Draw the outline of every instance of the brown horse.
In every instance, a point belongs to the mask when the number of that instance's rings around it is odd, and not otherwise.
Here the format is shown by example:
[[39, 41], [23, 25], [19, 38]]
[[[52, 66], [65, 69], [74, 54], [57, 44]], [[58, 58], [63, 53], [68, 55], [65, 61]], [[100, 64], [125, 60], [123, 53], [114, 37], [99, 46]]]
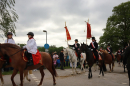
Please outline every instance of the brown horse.
[[[105, 50], [101, 50], [102, 54], [104, 57], [104, 62], [105, 64], [109, 64], [110, 72], [113, 71], [114, 63], [113, 59], [112, 61], [112, 56]], [[112, 70], [111, 67], [111, 63], [112, 65]], [[114, 57], [113, 56], [113, 58], [114, 58]]]
[[119, 66], [121, 66], [120, 63], [122, 58], [121, 54], [118, 54], [117, 52], [117, 61], [119, 64]]
[[23, 86], [23, 73], [25, 69], [27, 70], [38, 69], [39, 67], [41, 75], [41, 80], [38, 86], [42, 85], [43, 80], [44, 76], [43, 66], [44, 66], [49, 70], [53, 77], [53, 83], [55, 86], [56, 82], [55, 77], [57, 74], [54, 66], [53, 61], [51, 57], [48, 53], [42, 52], [40, 52], [43, 64], [44, 65], [40, 64], [39, 64], [27, 67], [26, 69], [26, 67], [27, 61], [26, 63], [23, 59], [22, 53], [23, 51], [19, 46], [12, 44], [4, 43], [6, 44], [0, 44], [0, 57], [4, 56], [5, 54], [9, 56], [10, 57], [12, 62], [11, 63], [12, 67], [14, 68], [13, 73], [11, 77], [11, 79], [13, 86], [17, 86], [16, 85], [14, 81], [14, 78], [15, 76], [18, 72], [19, 70], [20, 74], [20, 82], [21, 80], [20, 86]]

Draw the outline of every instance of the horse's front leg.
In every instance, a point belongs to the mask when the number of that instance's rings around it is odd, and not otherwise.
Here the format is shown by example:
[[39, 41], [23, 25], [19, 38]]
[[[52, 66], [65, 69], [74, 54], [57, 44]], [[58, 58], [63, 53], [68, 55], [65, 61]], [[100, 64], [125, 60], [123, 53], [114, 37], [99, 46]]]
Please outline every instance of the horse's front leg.
[[0, 70], [0, 77], [2, 85], [3, 86], [4, 82], [2, 75], [2, 70]]
[[14, 69], [13, 72], [12, 77], [11, 75], [11, 79], [13, 86], [17, 86], [14, 81], [14, 78], [18, 71], [19, 70]]
[[19, 85], [23, 86], [23, 70], [20, 70], [20, 78], [21, 84]]
[[110, 71], [111, 73], [111, 64], [109, 64]]
[[89, 67], [89, 71], [88, 76], [89, 80], [91, 77], [90, 75], [91, 71], [91, 67]]
[[78, 71], [76, 70], [77, 62], [75, 62], [74, 69], [75, 67], [75, 71], [78, 75]]
[[125, 71], [125, 63], [124, 65], [124, 73]]
[[74, 73], [73, 68], [73, 64], [74, 63], [70, 62], [72, 67], [72, 76]]

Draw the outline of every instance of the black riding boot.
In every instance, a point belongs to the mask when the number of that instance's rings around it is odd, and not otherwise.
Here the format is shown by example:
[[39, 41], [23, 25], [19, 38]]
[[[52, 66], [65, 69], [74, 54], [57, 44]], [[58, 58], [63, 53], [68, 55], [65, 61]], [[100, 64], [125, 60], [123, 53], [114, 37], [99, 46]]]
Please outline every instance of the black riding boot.
[[28, 66], [34, 65], [33, 64], [32, 54], [30, 52], [29, 54], [27, 50], [26, 53], [25, 53], [28, 60], [27, 65]]
[[10, 64], [9, 60], [9, 56], [5, 54], [4, 57], [6, 61], [6, 65], [9, 65]]

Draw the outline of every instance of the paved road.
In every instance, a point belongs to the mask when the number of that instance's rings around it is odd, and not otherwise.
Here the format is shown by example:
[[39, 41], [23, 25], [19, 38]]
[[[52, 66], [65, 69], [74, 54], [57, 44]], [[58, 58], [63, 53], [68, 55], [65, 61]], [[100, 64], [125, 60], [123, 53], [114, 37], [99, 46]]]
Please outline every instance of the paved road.
[[[117, 63], [114, 68], [114, 72], [112, 73], [106, 72], [104, 78], [102, 75], [100, 78], [98, 77], [99, 71], [98, 69], [96, 72], [93, 72], [93, 77], [92, 79], [88, 79], [88, 70], [87, 68], [85, 73], [78, 74], [72, 75], [71, 74], [71, 69], [67, 69], [63, 70], [58, 69], [56, 70], [59, 76], [57, 77], [56, 78], [57, 85], [55, 86], [128, 86], [128, 78], [127, 73], [123, 73], [123, 67], [118, 67]], [[24, 83], [24, 86], [37, 86], [37, 84], [39, 81], [41, 76], [40, 75], [39, 71], [35, 71], [34, 73], [33, 71], [33, 75], [29, 75], [29, 77], [31, 80], [31, 82], [28, 82], [27, 79]], [[43, 70], [45, 71], [45, 75], [43, 83], [43, 86], [53, 86], [53, 80], [51, 75], [48, 70]], [[10, 79], [10, 75], [7, 75], [3, 76], [5, 81], [5, 85], [3, 86], [12, 86]], [[15, 82], [17, 83], [17, 86], [20, 82], [19, 75], [18, 73], [15, 78]], [[109, 70], [108, 66], [107, 64], [107, 69]], [[80, 71], [80, 69], [77, 70]], [[93, 69], [94, 71], [94, 68]]]

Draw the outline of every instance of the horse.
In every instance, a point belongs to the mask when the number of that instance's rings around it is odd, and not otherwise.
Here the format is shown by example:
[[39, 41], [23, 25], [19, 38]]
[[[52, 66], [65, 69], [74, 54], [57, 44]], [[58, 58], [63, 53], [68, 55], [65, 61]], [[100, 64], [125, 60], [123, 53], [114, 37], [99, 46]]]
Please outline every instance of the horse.
[[118, 51], [116, 55], [117, 55], [117, 61], [119, 64], [119, 66], [121, 66], [120, 61], [121, 63], [122, 57], [120, 53], [119, 55]]
[[66, 58], [69, 54], [69, 60], [72, 65], [72, 71], [74, 75], [73, 66], [73, 62], [74, 64], [74, 68], [76, 73], [78, 74], [78, 71], [76, 70], [77, 62], [77, 57], [74, 50], [73, 50], [69, 48], [65, 48], [67, 49], [63, 49], [64, 58], [65, 56]]
[[57, 75], [53, 62], [53, 60], [49, 54], [45, 52], [40, 52], [41, 56], [41, 61], [43, 64], [38, 63], [40, 64], [38, 64], [26, 67], [27, 64], [28, 63], [23, 60], [23, 54], [22, 56], [23, 52], [23, 48], [22, 50], [19, 46], [13, 44], [5, 43], [4, 44], [0, 44], [0, 57], [4, 56], [5, 54], [8, 55], [12, 62], [11, 63], [12, 67], [14, 68], [13, 73], [11, 77], [12, 85], [15, 86], [16, 86], [15, 81], [14, 83], [14, 78], [15, 76], [18, 72], [19, 70], [20, 75], [20, 79], [21, 83], [20, 81], [20, 86], [23, 86], [23, 74], [24, 70], [27, 70], [38, 69], [39, 67], [41, 75], [41, 80], [39, 84], [38, 85], [38, 86], [42, 85], [43, 80], [44, 76], [44, 66], [47, 68], [52, 75], [53, 79], [53, 84], [56, 85], [56, 81], [55, 78]]
[[[110, 72], [113, 71], [114, 63], [113, 59], [112, 61], [112, 56], [105, 50], [101, 50], [103, 57], [104, 55], [104, 60], [105, 64], [109, 64]], [[112, 70], [111, 67], [111, 63], [112, 65]], [[113, 56], [113, 58], [114, 58], [114, 57]]]
[[[128, 46], [125, 51], [123, 60], [123, 64], [126, 65], [127, 64], [128, 75], [129, 81], [129, 86], [130, 86], [130, 62], [129, 64], [130, 60], [130, 46]], [[125, 70], [125, 65], [124, 67], [124, 72]]]
[[[88, 77], [89, 79], [92, 78], [92, 70], [91, 69], [94, 63], [96, 63], [96, 59], [95, 61], [93, 54], [89, 48], [88, 48], [86, 44], [82, 43], [84, 44], [81, 43], [81, 47], [80, 48], [81, 52], [85, 52], [86, 54], [86, 61], [88, 62], [89, 70]], [[99, 60], [99, 64], [98, 65], [100, 68], [99, 77], [100, 77], [101, 72], [103, 77], [104, 76], [104, 72], [102, 71], [106, 71], [106, 68], [104, 63], [104, 59], [102, 55], [101, 56], [102, 60]]]
[[[2, 74], [2, 68], [5, 68], [3, 67], [6, 61], [7, 60], [0, 59], [0, 70], [1, 68], [0, 73], [1, 85], [2, 86], [3, 86], [4, 82], [4, 80]], [[24, 76], [23, 83], [25, 79], [25, 78], [30, 82], [32, 80], [28, 78], [28, 70], [25, 70], [24, 72]], [[7, 66], [4, 67], [6, 68], [11, 67], [11, 65], [7, 65]]]

